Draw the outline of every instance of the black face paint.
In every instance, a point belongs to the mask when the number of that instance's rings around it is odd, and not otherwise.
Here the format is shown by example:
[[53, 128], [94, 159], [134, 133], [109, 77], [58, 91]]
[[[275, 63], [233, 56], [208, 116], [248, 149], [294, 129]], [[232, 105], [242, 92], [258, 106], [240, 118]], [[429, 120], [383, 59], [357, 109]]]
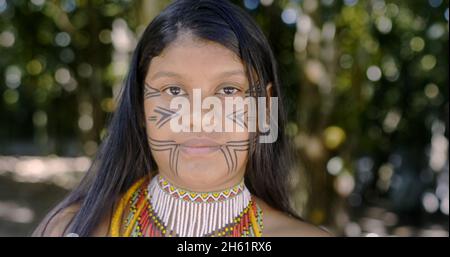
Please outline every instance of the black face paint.
[[247, 124], [245, 120], [245, 116], [247, 113], [248, 112], [243, 109], [235, 111], [232, 113], [227, 115], [226, 118], [227, 118], [237, 124], [242, 128], [247, 128]]
[[[249, 140], [240, 140], [236, 141], [229, 141], [224, 145], [220, 146], [220, 150], [224, 156], [227, 166], [229, 174], [230, 173], [237, 170], [237, 166], [238, 160], [237, 152], [244, 152], [249, 150]], [[180, 144], [178, 144], [172, 140], [158, 140], [148, 137], [150, 148], [154, 151], [164, 152], [165, 151], [169, 151], [169, 165], [171, 170], [178, 176], [178, 166], [179, 158]]]
[[176, 141], [170, 140], [157, 140], [150, 137], [148, 137], [149, 142], [150, 144], [150, 148], [154, 151], [169, 151], [169, 165], [171, 170], [177, 175], [178, 175], [178, 167], [179, 151], [180, 145], [175, 142]]
[[154, 88], [147, 84], [145, 84], [144, 93], [144, 99], [149, 99], [155, 97], [161, 96], [161, 92], [158, 89]]
[[168, 109], [159, 106], [155, 108], [154, 112], [155, 112], [161, 115], [157, 123], [155, 124], [159, 127], [157, 128], [161, 128], [162, 126], [173, 118], [178, 116], [180, 114], [176, 111], [173, 111], [169, 109]]
[[236, 171], [237, 167], [237, 152], [240, 151], [248, 151], [249, 147], [249, 140], [242, 140], [238, 141], [230, 141], [220, 147], [220, 149], [223, 154], [226, 161], [229, 173]]

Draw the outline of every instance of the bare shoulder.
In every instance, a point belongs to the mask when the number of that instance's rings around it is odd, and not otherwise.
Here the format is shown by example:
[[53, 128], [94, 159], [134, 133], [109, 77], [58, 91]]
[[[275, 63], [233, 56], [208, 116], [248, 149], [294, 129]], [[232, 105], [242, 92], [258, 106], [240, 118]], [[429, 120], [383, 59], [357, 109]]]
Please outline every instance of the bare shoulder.
[[287, 214], [277, 210], [273, 208], [266, 203], [262, 200], [256, 197], [256, 202], [261, 208], [263, 212], [263, 221], [264, 223], [263, 236], [272, 237], [270, 236], [278, 237], [276, 236], [297, 237], [328, 237], [332, 236], [332, 234], [323, 229], [316, 226], [300, 220]]
[[33, 236], [57, 237], [63, 236], [65, 232], [66, 228], [70, 223], [75, 215], [78, 211], [80, 206], [78, 204], [74, 204], [59, 211], [55, 214], [45, 218], [33, 233]]
[[[57, 237], [67, 236], [65, 235], [71, 232], [65, 230], [70, 224], [72, 220], [79, 210], [81, 206], [78, 204], [73, 204], [68, 207], [63, 209], [53, 216], [48, 219], [46, 218], [38, 227], [34, 232], [32, 236]], [[103, 217], [97, 226], [92, 233], [91, 236], [107, 236], [109, 232], [109, 228], [111, 216], [111, 214], [109, 213]]]

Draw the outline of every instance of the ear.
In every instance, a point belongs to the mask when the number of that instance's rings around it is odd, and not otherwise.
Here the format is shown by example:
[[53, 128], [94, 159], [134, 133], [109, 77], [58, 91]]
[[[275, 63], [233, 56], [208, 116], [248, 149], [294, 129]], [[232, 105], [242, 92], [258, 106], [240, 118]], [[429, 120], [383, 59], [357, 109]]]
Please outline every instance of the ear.
[[267, 115], [269, 115], [270, 107], [270, 99], [273, 95], [273, 86], [271, 82], [269, 82], [266, 87], [266, 108], [267, 112], [266, 110]]
[[272, 89], [273, 88], [272, 83], [268, 83], [266, 87], [266, 91], [267, 97], [270, 97], [268, 98], [272, 97], [273, 94]]
[[271, 102], [270, 100], [273, 95], [273, 86], [271, 82], [269, 82], [266, 87], [266, 117], [266, 121], [269, 121], [270, 117], [271, 107]]

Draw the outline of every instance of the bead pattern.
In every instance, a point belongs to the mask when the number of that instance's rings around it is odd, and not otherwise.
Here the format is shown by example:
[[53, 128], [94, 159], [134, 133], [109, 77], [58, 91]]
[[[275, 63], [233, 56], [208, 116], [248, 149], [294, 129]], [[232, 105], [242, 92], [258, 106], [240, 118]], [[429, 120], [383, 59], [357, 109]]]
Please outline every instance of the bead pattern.
[[[210, 223], [217, 223], [220, 215], [218, 209], [222, 210], [223, 214], [228, 212], [225, 208], [218, 208], [219, 205], [226, 206], [226, 199], [234, 199], [238, 196], [241, 196], [247, 190], [243, 181], [230, 189], [218, 192], [214, 195], [210, 196], [211, 193], [195, 193], [173, 187], [169, 182], [165, 183], [164, 177], [157, 176], [151, 180], [147, 177], [140, 180], [133, 185], [120, 201], [119, 206], [116, 210], [113, 217], [111, 227], [111, 236], [152, 237], [194, 236], [221, 237], [258, 237], [262, 235], [263, 225], [263, 214], [261, 209], [256, 203], [253, 196], [249, 195], [248, 203], [241, 205], [242, 209], [230, 221], [226, 223], [222, 221], [220, 225], [216, 224], [211, 224], [213, 228], [211, 231], [203, 229], [203, 234], [198, 233], [203, 225], [208, 226], [206, 224], [198, 225], [199, 218], [195, 221], [195, 217], [205, 218], [199, 213], [213, 213]], [[153, 181], [159, 188], [169, 196], [182, 202], [187, 207], [188, 201], [202, 207], [198, 208], [196, 213], [190, 216], [186, 214], [190, 209], [185, 207], [185, 213], [179, 214], [183, 209], [179, 207], [175, 210], [173, 204], [170, 207], [168, 202], [155, 202], [152, 204], [152, 195], [149, 190], [155, 191], [155, 186], [151, 187]], [[157, 210], [168, 210], [173, 209], [170, 215], [174, 216], [173, 222], [167, 223], [167, 217], [163, 218], [159, 215]], [[211, 207], [201, 209], [205, 206], [212, 206], [216, 205], [218, 206], [215, 213]], [[178, 196], [189, 194], [188, 198]], [[193, 225], [197, 220], [198, 226]], [[217, 199], [217, 201], [211, 201], [211, 199]], [[126, 213], [126, 217], [122, 216]]]

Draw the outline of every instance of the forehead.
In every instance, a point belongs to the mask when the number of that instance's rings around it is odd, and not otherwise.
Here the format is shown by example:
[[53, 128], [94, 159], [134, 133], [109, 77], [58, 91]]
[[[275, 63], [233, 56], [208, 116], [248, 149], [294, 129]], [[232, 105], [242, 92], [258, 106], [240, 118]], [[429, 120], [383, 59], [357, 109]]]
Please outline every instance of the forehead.
[[242, 71], [242, 74], [245, 74], [245, 68], [240, 58], [232, 51], [218, 43], [199, 39], [192, 36], [187, 35], [178, 37], [175, 41], [165, 48], [161, 54], [153, 58], [148, 68], [147, 78], [150, 78], [157, 73], [161, 71], [170, 72], [175, 72], [182, 75], [187, 78], [197, 77], [199, 76], [208, 77], [216, 75], [229, 70], [237, 71], [238, 70]]

